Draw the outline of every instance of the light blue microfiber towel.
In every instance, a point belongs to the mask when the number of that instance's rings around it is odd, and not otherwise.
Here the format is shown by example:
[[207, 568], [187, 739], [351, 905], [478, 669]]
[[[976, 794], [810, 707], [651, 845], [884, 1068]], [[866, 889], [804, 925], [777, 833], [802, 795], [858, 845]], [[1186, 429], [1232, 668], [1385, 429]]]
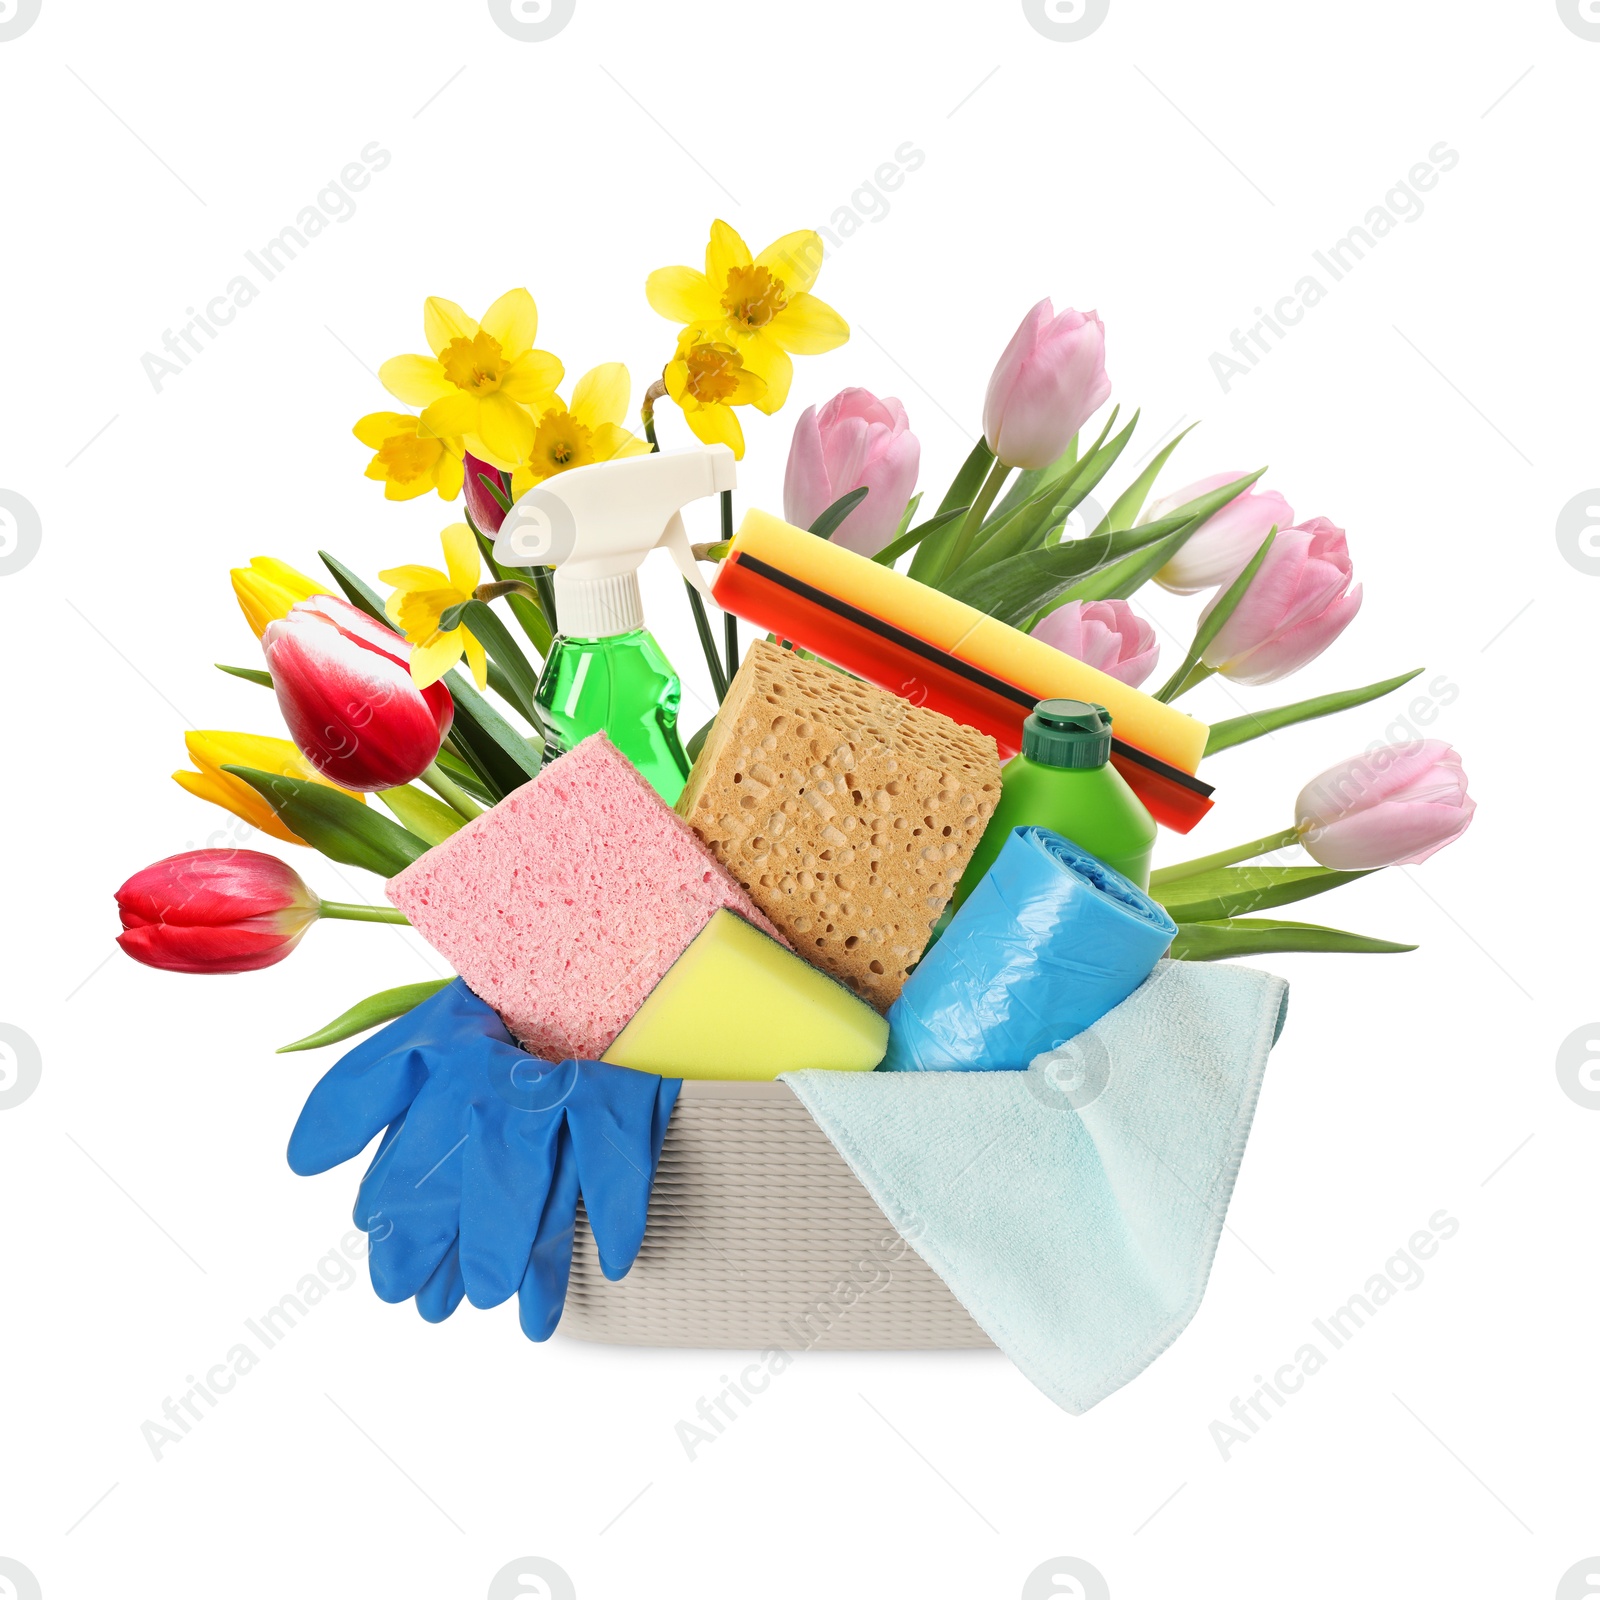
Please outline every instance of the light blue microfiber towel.
[[1130, 997], [1066, 1046], [1038, 1059], [1027, 1071], [898, 1073], [798, 1072], [784, 1077], [894, 1226], [909, 1240], [987, 1334], [1041, 1390], [1069, 1412], [1081, 1413], [1129, 1381], [1171, 1344], [1199, 1307], [1248, 1133], [1268, 1055], [1282, 1025], [1289, 986], [1279, 977], [1241, 966], [1164, 961]]

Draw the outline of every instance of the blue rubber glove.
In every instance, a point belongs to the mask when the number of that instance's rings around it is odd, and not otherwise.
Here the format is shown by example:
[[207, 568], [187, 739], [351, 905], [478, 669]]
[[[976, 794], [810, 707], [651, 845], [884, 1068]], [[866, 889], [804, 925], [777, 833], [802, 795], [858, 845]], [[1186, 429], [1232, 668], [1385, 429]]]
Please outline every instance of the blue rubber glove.
[[522, 1326], [531, 1338], [547, 1338], [561, 1315], [570, 1265], [577, 1198], [582, 1194], [605, 1274], [614, 1280], [629, 1270], [642, 1241], [651, 1182], [679, 1082], [597, 1062], [544, 1063], [515, 1045], [495, 1012], [458, 980], [344, 1056], [312, 1090], [290, 1139], [288, 1164], [301, 1175], [321, 1172], [358, 1154], [382, 1130], [385, 1134], [357, 1194], [356, 1222], [370, 1234], [369, 1267], [375, 1291], [391, 1303], [414, 1297], [423, 1316], [441, 1321], [465, 1298], [485, 1308], [519, 1293]]

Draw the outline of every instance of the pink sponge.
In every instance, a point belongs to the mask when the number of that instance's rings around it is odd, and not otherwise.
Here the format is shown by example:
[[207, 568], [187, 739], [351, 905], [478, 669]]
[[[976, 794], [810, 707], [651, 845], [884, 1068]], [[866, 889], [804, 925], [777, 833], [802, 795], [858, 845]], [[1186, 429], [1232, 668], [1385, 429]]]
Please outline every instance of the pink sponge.
[[719, 908], [728, 908], [786, 944], [746, 893], [603, 734], [594, 734], [388, 882], [387, 896], [479, 995], [499, 1012], [511, 1033], [530, 1051], [547, 1059], [600, 1058], [659, 981]]

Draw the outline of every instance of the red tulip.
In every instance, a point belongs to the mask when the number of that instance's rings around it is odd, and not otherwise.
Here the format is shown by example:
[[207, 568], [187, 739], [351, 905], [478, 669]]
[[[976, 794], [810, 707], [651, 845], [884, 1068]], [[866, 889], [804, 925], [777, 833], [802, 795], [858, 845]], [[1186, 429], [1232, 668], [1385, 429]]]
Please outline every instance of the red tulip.
[[464, 460], [464, 487], [466, 507], [472, 521], [480, 532], [492, 538], [498, 532], [507, 513], [481, 481], [480, 474], [488, 476], [496, 484], [503, 483], [502, 474], [494, 467], [466, 452]]
[[263, 968], [286, 958], [320, 912], [318, 899], [288, 864], [261, 852], [206, 848], [169, 857], [132, 876], [115, 894], [124, 930], [116, 942], [133, 958], [150, 966], [186, 973], [235, 973]]
[[268, 625], [261, 641], [282, 713], [294, 743], [320, 773], [344, 788], [369, 792], [402, 785], [417, 779], [433, 763], [453, 718], [453, 702], [443, 681], [418, 690], [409, 671], [410, 648], [402, 637], [353, 606], [332, 596], [316, 596], [295, 605], [286, 616]]

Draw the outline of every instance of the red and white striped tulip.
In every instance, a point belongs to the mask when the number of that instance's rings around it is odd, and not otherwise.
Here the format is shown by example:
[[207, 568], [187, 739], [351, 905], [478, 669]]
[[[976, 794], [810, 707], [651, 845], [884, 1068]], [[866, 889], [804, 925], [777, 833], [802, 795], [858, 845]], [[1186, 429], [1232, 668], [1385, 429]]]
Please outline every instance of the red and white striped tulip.
[[282, 714], [295, 744], [322, 776], [347, 789], [370, 792], [410, 783], [431, 767], [453, 719], [453, 701], [443, 681], [418, 690], [409, 672], [410, 645], [399, 635], [349, 603], [331, 596], [316, 596], [295, 605], [284, 618], [269, 624], [261, 641]]

